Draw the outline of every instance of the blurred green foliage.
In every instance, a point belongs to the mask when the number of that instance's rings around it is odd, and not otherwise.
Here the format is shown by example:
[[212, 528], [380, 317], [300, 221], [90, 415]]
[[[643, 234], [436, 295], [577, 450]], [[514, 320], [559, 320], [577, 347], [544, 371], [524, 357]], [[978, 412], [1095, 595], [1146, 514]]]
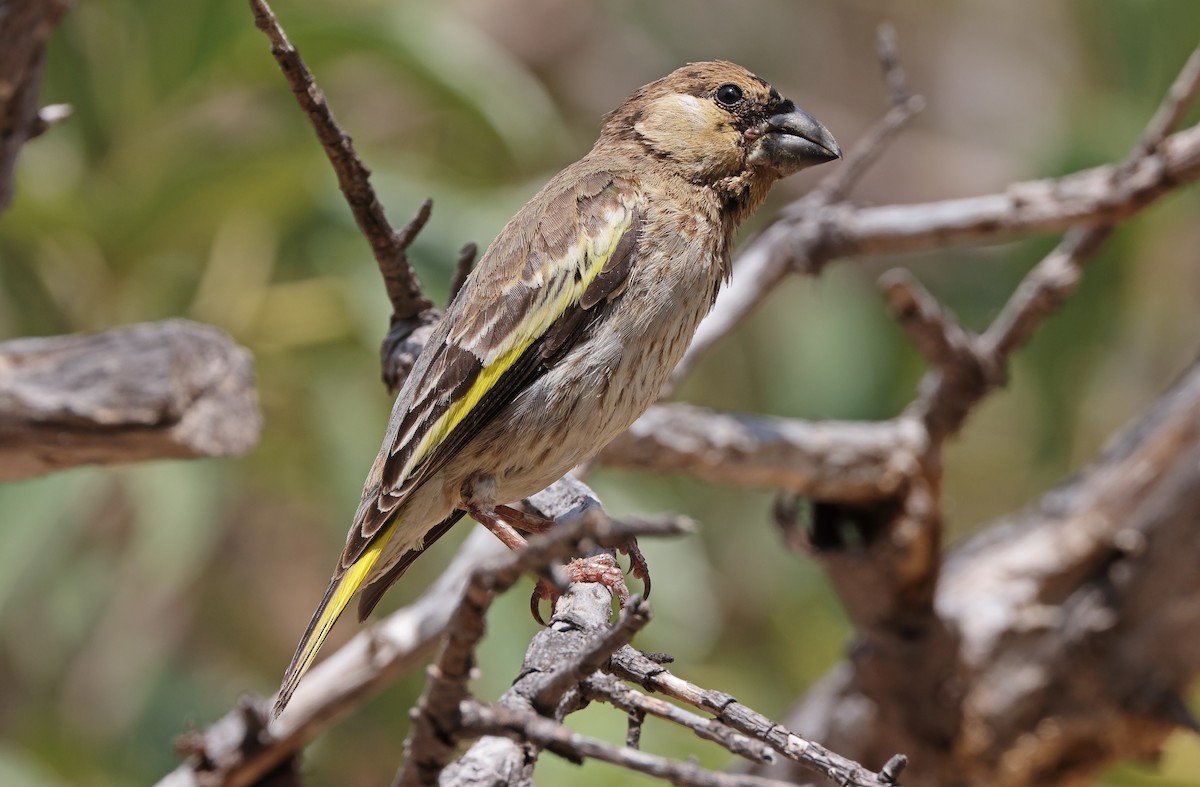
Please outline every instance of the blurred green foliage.
[[[52, 40], [43, 100], [72, 104], [74, 116], [23, 150], [15, 204], [0, 220], [0, 337], [77, 332], [180, 315], [218, 324], [254, 351], [267, 423], [262, 443], [248, 458], [76, 471], [0, 487], [0, 785], [145, 785], [173, 767], [172, 737], [217, 718], [245, 691], [271, 692], [327, 579], [391, 404], [378, 381], [377, 352], [389, 311], [373, 262], [345, 207], [328, 166], [243, 3], [78, 2]], [[910, 77], [931, 106], [858, 190], [861, 201], [916, 200], [995, 191], [1014, 179], [1065, 172], [1123, 156], [1197, 38], [1200, 6], [1191, 0], [1079, 0], [1063, 4], [966, 0], [589, 3], [584, 0], [459, 0], [444, 3], [299, 0], [276, 9], [369, 166], [395, 224], [429, 195], [435, 214], [413, 254], [428, 293], [443, 298], [457, 247], [471, 239], [485, 244], [541, 182], [590, 146], [601, 115], [636, 87], [689, 59], [729, 58], [754, 68], [827, 123], [846, 147], [879, 113], [883, 102], [872, 47], [874, 25], [894, 20]], [[947, 507], [957, 535], [1023, 506], [1091, 457], [1109, 435], [1164, 388], [1195, 352], [1200, 233], [1194, 189], [1128, 224], [1092, 265], [1080, 291], [1015, 361], [1011, 386], [981, 408], [948, 456]], [[682, 510], [706, 525], [700, 538], [644, 546], [655, 571], [656, 620], [639, 642], [682, 655], [679, 671], [777, 716], [840, 656], [851, 632], [818, 568], [784, 551], [769, 521], [770, 494], [602, 469], [592, 479], [614, 512]], [[1053, 240], [1037, 238], [992, 248], [834, 265], [820, 280], [789, 281], [691, 377], [680, 397], [715, 407], [811, 418], [886, 418], [908, 402], [923, 366], [883, 308], [872, 281], [887, 265], [908, 264], [973, 327], [982, 327]], [[313, 784], [381, 784], [395, 768], [420, 674], [409, 676], [310, 748], [306, 767]], [[499, 601], [478, 690], [493, 697], [511, 681], [533, 629], [520, 592]], [[1123, 765], [1103, 780], [1110, 785], [1200, 785], [1200, 746], [1177, 735], [1157, 766]], [[718, 767], [723, 754], [665, 726], [648, 727], [648, 749]], [[602, 764], [579, 769], [545, 757], [538, 783], [609, 784], [619, 777]], [[413, 599], [450, 557], [450, 543], [418, 562], [387, 604]], [[594, 708], [570, 720], [586, 732], [621, 738], [620, 714]], [[814, 182], [807, 175], [778, 189], [776, 207]], [[355, 631], [347, 620], [332, 646]]]

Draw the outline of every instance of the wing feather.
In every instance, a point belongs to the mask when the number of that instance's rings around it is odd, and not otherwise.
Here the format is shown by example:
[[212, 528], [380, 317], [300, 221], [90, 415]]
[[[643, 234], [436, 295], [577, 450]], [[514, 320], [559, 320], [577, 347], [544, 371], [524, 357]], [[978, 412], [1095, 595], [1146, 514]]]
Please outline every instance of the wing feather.
[[594, 308], [618, 296], [635, 263], [641, 220], [639, 189], [632, 177], [597, 171], [582, 178], [568, 170], [539, 194], [508, 224], [473, 272], [429, 341], [398, 396], [381, 451], [371, 472], [340, 563], [344, 571], [355, 563], [411, 493], [441, 469], [446, 462], [569, 347], [602, 310]]

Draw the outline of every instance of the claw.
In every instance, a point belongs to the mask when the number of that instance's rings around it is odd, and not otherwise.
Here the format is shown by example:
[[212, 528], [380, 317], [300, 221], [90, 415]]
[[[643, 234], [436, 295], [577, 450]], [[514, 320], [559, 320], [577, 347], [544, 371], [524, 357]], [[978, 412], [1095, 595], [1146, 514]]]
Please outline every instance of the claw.
[[629, 573], [642, 582], [643, 586], [643, 597], [648, 599], [651, 591], [651, 581], [648, 564], [637, 543], [636, 538], [630, 538], [628, 543], [618, 548], [622, 553], [628, 555], [630, 559]]
[[540, 605], [542, 600], [546, 598], [553, 598], [553, 594], [549, 587], [544, 580], [539, 580], [536, 584], [530, 599], [530, 609], [533, 617], [537, 623], [543, 627], [547, 625], [540, 612]]
[[[554, 573], [558, 574], [561, 570], [566, 580], [566, 584], [578, 582], [585, 583], [599, 583], [609, 588], [623, 609], [631, 595], [624, 581], [624, 574], [619, 565], [610, 555], [604, 554], [588, 558], [580, 558], [574, 560]], [[533, 617], [541, 625], [547, 625], [540, 612], [540, 603], [542, 599], [556, 600], [563, 592], [563, 586], [556, 587], [553, 581], [543, 577], [537, 582], [530, 601], [530, 609]], [[639, 552], [640, 563], [644, 568], [645, 562]], [[639, 570], [645, 569], [635, 569], [635, 577]]]

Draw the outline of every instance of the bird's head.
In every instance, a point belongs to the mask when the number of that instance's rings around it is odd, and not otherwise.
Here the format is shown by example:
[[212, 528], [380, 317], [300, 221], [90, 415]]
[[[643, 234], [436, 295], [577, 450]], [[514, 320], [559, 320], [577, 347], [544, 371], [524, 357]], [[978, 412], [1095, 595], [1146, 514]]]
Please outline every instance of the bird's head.
[[693, 182], [720, 187], [741, 187], [754, 182], [766, 185], [803, 168], [840, 158], [840, 147], [825, 127], [758, 76], [733, 63], [718, 61], [689, 64], [640, 89], [606, 118], [600, 140], [638, 145], [654, 158]]

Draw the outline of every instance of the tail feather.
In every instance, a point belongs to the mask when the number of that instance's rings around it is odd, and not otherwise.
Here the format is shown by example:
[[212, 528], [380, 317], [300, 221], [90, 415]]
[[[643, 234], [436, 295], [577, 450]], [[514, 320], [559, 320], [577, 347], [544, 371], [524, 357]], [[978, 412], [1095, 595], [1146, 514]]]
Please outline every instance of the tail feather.
[[334, 624], [363, 584], [390, 539], [395, 527], [392, 522], [348, 569], [341, 570], [333, 577], [304, 634], [283, 679], [274, 708], [275, 715], [279, 714], [287, 704], [301, 679], [312, 663]]
[[363, 587], [359, 598], [358, 615], [359, 622], [364, 621], [377, 605], [389, 588], [398, 581], [415, 559], [419, 556], [463, 517], [465, 512], [457, 509], [448, 517], [429, 530], [424, 537], [420, 547], [407, 551], [394, 566], [381, 576], [375, 579], [369, 584]]

